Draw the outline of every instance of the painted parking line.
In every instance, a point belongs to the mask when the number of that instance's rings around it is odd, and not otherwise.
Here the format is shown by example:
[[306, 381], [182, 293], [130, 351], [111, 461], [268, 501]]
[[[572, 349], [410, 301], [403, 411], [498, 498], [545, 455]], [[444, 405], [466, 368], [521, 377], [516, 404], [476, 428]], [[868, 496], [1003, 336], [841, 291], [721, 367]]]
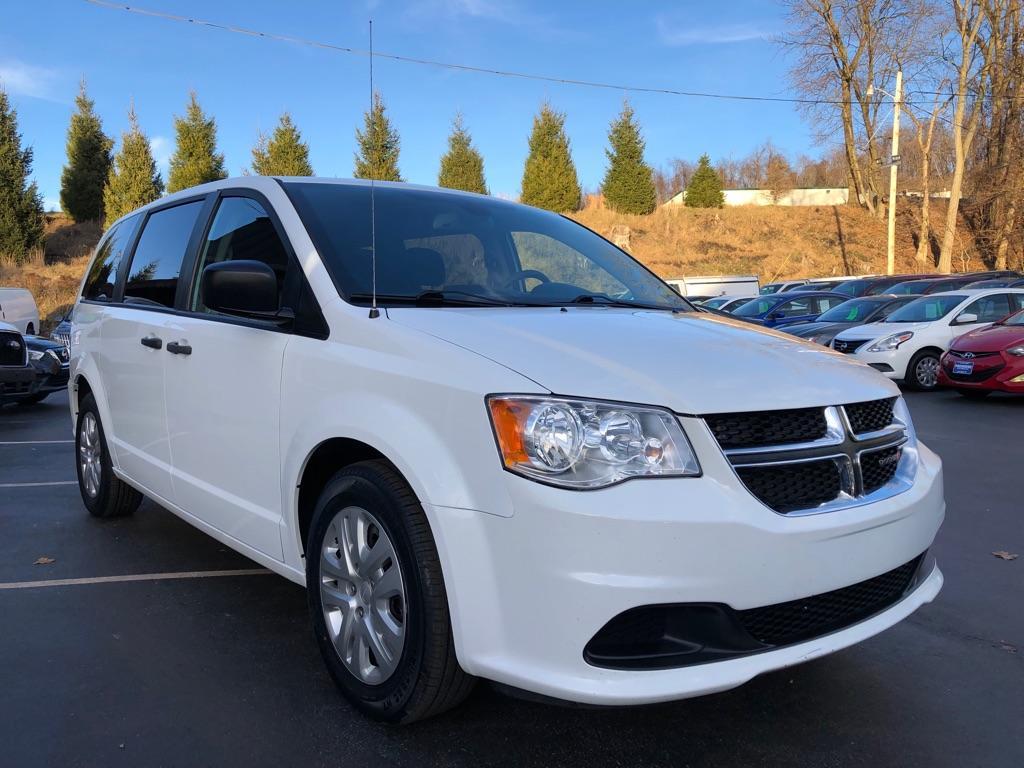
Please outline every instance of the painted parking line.
[[0, 488], [13, 488], [36, 487], [56, 486], [77, 485], [78, 480], [71, 480], [67, 481], [34, 482], [12, 483], [0, 483]]
[[83, 578], [41, 580], [35, 581], [13, 582], [0, 582], [0, 590], [22, 589], [127, 582], [155, 581], [223, 577], [273, 575], [272, 571], [264, 568], [250, 569], [174, 572]]
[[75, 442], [73, 439], [68, 439], [64, 440], [43, 440], [21, 441], [0, 441], [0, 446], [34, 445], [47, 444], [71, 444]]

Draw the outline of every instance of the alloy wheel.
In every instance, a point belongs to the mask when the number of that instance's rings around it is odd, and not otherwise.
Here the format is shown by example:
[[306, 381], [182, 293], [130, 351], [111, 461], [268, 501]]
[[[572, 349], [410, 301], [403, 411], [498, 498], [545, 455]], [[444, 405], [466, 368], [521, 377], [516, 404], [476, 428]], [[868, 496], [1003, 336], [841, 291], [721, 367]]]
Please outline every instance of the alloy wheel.
[[920, 359], [916, 365], [915, 374], [918, 384], [923, 388], [930, 389], [935, 387], [938, 381], [939, 363], [938, 358], [927, 356]]
[[320, 592], [322, 609], [328, 634], [344, 666], [360, 681], [368, 685], [379, 685], [388, 679], [398, 666], [404, 648], [407, 622], [405, 586], [396, 550], [385, 529], [371, 513], [361, 507], [349, 506], [336, 513], [325, 534], [320, 555]]
[[83, 415], [79, 431], [79, 443], [78, 447], [80, 475], [82, 485], [87, 495], [91, 498], [95, 498], [99, 492], [102, 474], [101, 451], [98, 423], [95, 415], [91, 412], [87, 412]]

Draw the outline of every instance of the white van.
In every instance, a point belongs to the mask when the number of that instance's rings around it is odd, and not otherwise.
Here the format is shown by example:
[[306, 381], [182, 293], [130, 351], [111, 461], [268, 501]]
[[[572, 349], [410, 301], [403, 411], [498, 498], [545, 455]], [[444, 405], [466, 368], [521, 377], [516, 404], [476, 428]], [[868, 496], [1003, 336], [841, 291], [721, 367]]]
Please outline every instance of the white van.
[[22, 334], [35, 335], [40, 327], [40, 317], [34, 298], [29, 290], [21, 288], [0, 287], [0, 320], [16, 327]]
[[642, 704], [711, 693], [860, 642], [900, 621], [937, 595], [943, 578], [929, 551], [944, 514], [941, 461], [919, 441], [897, 386], [864, 364], [797, 339], [697, 310], [631, 256], [567, 217], [486, 196], [397, 184], [253, 176], [216, 182], [171, 195], [117, 221], [101, 242], [72, 315], [70, 404], [76, 431], [76, 463], [83, 504], [97, 518], [131, 514], [145, 495], [232, 548], [308, 589], [311, 625], [328, 668], [344, 694], [362, 711], [386, 721], [407, 722], [451, 708], [480, 677], [549, 697], [594, 704]]
[[718, 276], [691, 276], [668, 279], [664, 281], [684, 297], [705, 296], [714, 297], [724, 295], [756, 297], [759, 293], [759, 281], [756, 275], [722, 275]]

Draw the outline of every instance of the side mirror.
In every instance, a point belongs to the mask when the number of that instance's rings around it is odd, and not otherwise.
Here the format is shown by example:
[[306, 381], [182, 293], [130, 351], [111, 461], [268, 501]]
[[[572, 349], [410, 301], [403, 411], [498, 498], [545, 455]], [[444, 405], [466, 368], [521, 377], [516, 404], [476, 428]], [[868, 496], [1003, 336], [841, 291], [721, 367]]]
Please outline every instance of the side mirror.
[[277, 280], [274, 271], [265, 263], [252, 260], [238, 260], [221, 262], [207, 265], [202, 272], [200, 288], [200, 300], [209, 309], [229, 315], [261, 319], [275, 319], [280, 311]]
[[958, 315], [955, 321], [956, 326], [957, 325], [977, 323], [979, 320], [977, 315], [973, 313], [965, 313]]
[[780, 311], [773, 311], [767, 315], [766, 319], [771, 320], [777, 320], [783, 318], [783, 313]]

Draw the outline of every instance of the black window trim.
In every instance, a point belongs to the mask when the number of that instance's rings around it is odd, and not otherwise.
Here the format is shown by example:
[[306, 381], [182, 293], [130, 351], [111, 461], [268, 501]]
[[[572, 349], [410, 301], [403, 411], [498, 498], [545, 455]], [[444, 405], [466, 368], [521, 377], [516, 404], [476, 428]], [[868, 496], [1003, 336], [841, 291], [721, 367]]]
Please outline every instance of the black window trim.
[[[116, 306], [127, 309], [194, 318], [270, 331], [304, 336], [325, 340], [329, 335], [329, 328], [319, 304], [274, 207], [264, 195], [256, 190], [243, 187], [227, 187], [166, 202], [125, 216], [121, 223], [132, 217], [137, 217], [134, 231], [118, 270], [113, 299], [106, 301], [79, 298], [81, 302], [103, 306]], [[297, 300], [304, 284], [305, 294], [311, 302], [309, 328], [295, 328], [268, 321], [191, 311], [186, 307], [193, 283], [198, 277], [195, 273], [199, 257], [199, 251], [212, 225], [217, 206], [222, 197], [247, 197], [258, 201], [267, 213], [301, 281], [294, 289], [292, 300]], [[166, 307], [128, 303], [124, 301], [124, 291], [136, 248], [150, 216], [178, 206], [203, 201], [192, 230], [180, 268], [174, 307]], [[100, 241], [101, 246], [109, 236], [109, 230]]]

